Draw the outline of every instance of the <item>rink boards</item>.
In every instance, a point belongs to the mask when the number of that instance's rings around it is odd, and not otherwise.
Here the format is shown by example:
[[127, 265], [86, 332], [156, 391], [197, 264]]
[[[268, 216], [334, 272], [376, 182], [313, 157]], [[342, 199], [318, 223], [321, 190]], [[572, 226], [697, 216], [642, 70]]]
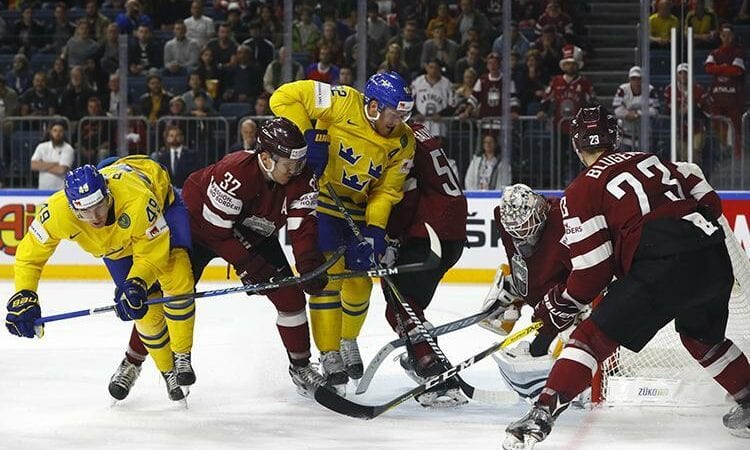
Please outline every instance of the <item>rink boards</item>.
[[[445, 276], [445, 281], [456, 282], [484, 282], [491, 281], [497, 266], [507, 260], [494, 225], [493, 209], [498, 203], [500, 192], [468, 192], [469, 215], [467, 226], [467, 244], [462, 257], [456, 266]], [[32, 221], [38, 207], [52, 193], [48, 191], [0, 189], [0, 278], [12, 278], [12, 269], [16, 248]], [[81, 250], [73, 242], [63, 241], [42, 274], [47, 279], [108, 279], [109, 275], [101, 262]], [[725, 215], [743, 247], [750, 256], [750, 229], [747, 224], [750, 213], [750, 191], [718, 192], [721, 196]], [[204, 279], [216, 281], [227, 279], [226, 263], [216, 258], [204, 273]], [[291, 248], [282, 230], [281, 239], [288, 257], [292, 260]], [[542, 191], [545, 195], [560, 196], [560, 191]]]

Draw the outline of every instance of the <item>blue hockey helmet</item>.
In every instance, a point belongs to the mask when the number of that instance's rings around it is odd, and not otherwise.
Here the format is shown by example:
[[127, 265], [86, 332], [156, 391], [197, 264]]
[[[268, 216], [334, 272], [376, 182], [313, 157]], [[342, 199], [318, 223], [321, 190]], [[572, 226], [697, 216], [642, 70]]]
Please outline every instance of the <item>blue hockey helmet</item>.
[[109, 196], [109, 191], [106, 180], [96, 168], [95, 166], [88, 164], [72, 170], [66, 174], [64, 182], [64, 191], [70, 207], [76, 216], [82, 220], [90, 221], [94, 220], [101, 215], [101, 211], [96, 211], [100, 205], [109, 205], [106, 201]]
[[[414, 104], [414, 100], [410, 89], [405, 80], [397, 72], [386, 72], [372, 75], [368, 80], [364, 89], [365, 113], [370, 120], [377, 120], [381, 112], [386, 108], [393, 108], [406, 122], [409, 118]], [[367, 107], [373, 99], [378, 102], [378, 115], [374, 118], [367, 113]]]

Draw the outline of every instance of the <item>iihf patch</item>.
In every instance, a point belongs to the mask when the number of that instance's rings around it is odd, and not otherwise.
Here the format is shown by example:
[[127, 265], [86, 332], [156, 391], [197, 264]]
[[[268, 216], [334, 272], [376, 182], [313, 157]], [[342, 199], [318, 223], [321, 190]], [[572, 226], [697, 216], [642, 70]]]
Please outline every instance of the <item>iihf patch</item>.
[[151, 240], [161, 234], [166, 230], [168, 230], [168, 226], [163, 216], [159, 215], [154, 224], [148, 227], [145, 234], [148, 239]]
[[125, 213], [124, 213], [118, 218], [117, 222], [119, 227], [123, 229], [127, 229], [131, 224], [131, 220], [129, 216]]

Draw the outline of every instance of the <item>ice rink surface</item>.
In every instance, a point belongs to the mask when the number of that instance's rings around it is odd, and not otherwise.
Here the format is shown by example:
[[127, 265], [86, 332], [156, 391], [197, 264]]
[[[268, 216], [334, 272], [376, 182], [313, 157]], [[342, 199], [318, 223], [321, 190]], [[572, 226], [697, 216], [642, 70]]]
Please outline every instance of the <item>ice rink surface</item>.
[[[297, 395], [287, 373], [287, 361], [275, 328], [275, 310], [265, 298], [240, 295], [199, 299], [193, 361], [198, 380], [189, 397], [189, 409], [181, 408], [168, 400], [162, 379], [149, 359], [128, 399], [113, 406], [107, 390], [108, 380], [122, 358], [131, 328], [113, 315], [77, 318], [48, 324], [43, 340], [18, 339], [2, 331], [0, 342], [0, 449], [121, 449], [134, 450], [167, 449], [392, 449], [499, 449], [505, 426], [525, 413], [529, 407], [523, 403], [507, 406], [472, 403], [456, 409], [426, 410], [412, 400], [369, 422], [341, 416]], [[697, 449], [750, 449], [750, 441], [728, 435], [720, 423], [726, 408], [683, 409], [603, 408], [565, 411], [548, 439], [536, 449], [656, 449], [660, 450]], [[47, 315], [108, 304], [113, 292], [111, 283], [42, 282], [39, 292], [43, 313]], [[477, 312], [486, 292], [485, 286], [448, 284], [441, 286], [427, 316], [436, 325]], [[359, 341], [365, 364], [384, 343], [394, 338], [383, 317], [384, 302], [376, 284], [368, 318]], [[497, 336], [476, 326], [440, 338], [440, 346], [453, 362], [462, 360], [493, 344]], [[362, 402], [381, 403], [414, 386], [391, 358], [380, 369]], [[494, 362], [489, 358], [464, 371], [466, 380], [485, 389], [503, 388]], [[0, 284], [7, 299], [13, 294], [12, 284], [6, 281]], [[214, 289], [226, 285], [202, 284], [200, 290]]]

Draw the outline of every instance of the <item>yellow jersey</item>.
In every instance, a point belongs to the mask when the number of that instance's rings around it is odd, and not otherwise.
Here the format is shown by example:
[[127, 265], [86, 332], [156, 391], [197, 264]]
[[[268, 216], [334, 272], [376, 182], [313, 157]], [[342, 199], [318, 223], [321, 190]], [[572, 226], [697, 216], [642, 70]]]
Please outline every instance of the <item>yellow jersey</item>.
[[36, 291], [43, 267], [52, 255], [61, 240], [66, 239], [74, 241], [85, 251], [98, 258], [118, 259], [129, 256], [133, 256], [133, 264], [127, 277], [141, 277], [149, 286], [156, 281], [161, 267], [167, 267], [170, 255], [170, 233], [162, 211], [175, 200], [168, 173], [157, 163], [144, 156], [132, 156], [120, 159], [100, 171], [105, 178], [114, 203], [105, 227], [95, 228], [77, 218], [71, 210], [64, 191], [55, 192], [39, 210], [27, 233], [18, 246], [14, 268], [15, 290], [27, 289]]
[[399, 202], [403, 195], [402, 189], [406, 176], [411, 168], [415, 149], [414, 135], [409, 126], [402, 122], [389, 137], [380, 136], [374, 129], [365, 115], [363, 94], [348, 86], [335, 86], [311, 80], [305, 80], [285, 84], [275, 91], [270, 100], [271, 109], [277, 115], [290, 119], [304, 132], [312, 128], [311, 120], [316, 120], [316, 128], [328, 130], [330, 141], [328, 162], [320, 181], [320, 189], [317, 212], [337, 217], [343, 217], [328, 194], [326, 186], [330, 184], [343, 201], [354, 220], [385, 228], [393, 205]]

